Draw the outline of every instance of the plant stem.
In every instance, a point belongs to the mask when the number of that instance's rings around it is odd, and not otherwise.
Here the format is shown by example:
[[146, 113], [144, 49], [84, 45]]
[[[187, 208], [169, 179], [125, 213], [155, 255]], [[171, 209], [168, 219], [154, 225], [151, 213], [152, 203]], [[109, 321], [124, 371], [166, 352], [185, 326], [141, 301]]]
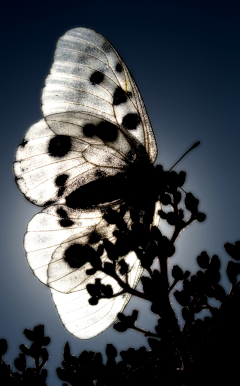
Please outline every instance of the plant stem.
[[125, 291], [126, 292], [130, 293], [130, 294], [143, 299], [146, 300], [151, 301], [151, 299], [142, 292], [136, 290], [129, 286], [129, 284], [125, 283], [117, 274], [116, 272], [114, 273], [105, 272], [105, 271], [102, 267], [101, 271], [105, 273], [109, 276], [110, 276], [115, 279], [118, 283]]
[[169, 294], [172, 290], [176, 285], [179, 281], [178, 279], [174, 279], [174, 280], [168, 290]]
[[146, 336], [154, 337], [159, 338], [158, 334], [150, 332], [151, 331], [147, 331], [138, 327], [135, 326], [135, 324], [132, 328], [131, 326], [132, 329], [142, 333]]

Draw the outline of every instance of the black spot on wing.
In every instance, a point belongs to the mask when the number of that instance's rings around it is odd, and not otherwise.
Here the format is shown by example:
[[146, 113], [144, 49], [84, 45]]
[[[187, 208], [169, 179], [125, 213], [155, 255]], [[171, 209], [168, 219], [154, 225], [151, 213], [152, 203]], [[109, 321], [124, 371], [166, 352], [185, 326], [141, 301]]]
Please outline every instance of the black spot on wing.
[[73, 225], [74, 223], [73, 221], [67, 218], [65, 219], [63, 219], [59, 221], [60, 226], [66, 228], [64, 227], [69, 227]]
[[64, 209], [60, 207], [60, 208], [57, 209], [56, 212], [60, 218], [59, 223], [60, 226], [63, 227], [69, 227], [73, 225], [74, 223], [73, 221], [68, 218], [68, 214], [67, 213]]
[[98, 233], [94, 231], [95, 232], [92, 232], [89, 238], [88, 243], [90, 244], [94, 244], [98, 243], [101, 239], [101, 237]]
[[112, 48], [109, 42], [108, 41], [104, 41], [104, 43], [102, 45], [102, 50], [107, 53], [111, 52], [112, 50]]
[[72, 268], [80, 268], [94, 257], [95, 252], [91, 247], [87, 245], [82, 245], [77, 243], [71, 245], [65, 250], [64, 257], [63, 257], [66, 263]]
[[60, 158], [66, 155], [71, 149], [71, 140], [69, 136], [61, 135], [57, 135], [49, 141], [48, 152], [50, 156], [54, 157], [58, 157]]
[[20, 145], [20, 146], [24, 148], [28, 142], [27, 140], [23, 139]]
[[115, 90], [113, 97], [113, 105], [119, 105], [127, 101], [127, 95], [124, 90], [120, 87], [118, 86]]
[[95, 173], [95, 176], [98, 178], [102, 178], [106, 176], [106, 173], [104, 171], [97, 169]]
[[116, 72], [121, 73], [123, 70], [123, 68], [121, 64], [119, 63], [117, 63], [115, 68], [116, 70]]
[[84, 257], [84, 247], [86, 248], [86, 247], [79, 244], [73, 244], [65, 250], [64, 257], [65, 262], [72, 268], [79, 268], [81, 267], [87, 262], [86, 255]]
[[96, 126], [93, 124], [86, 124], [83, 128], [83, 133], [86, 137], [90, 137], [90, 138], [94, 136], [95, 134], [96, 136]]
[[55, 184], [60, 187], [62, 187], [66, 182], [68, 178], [68, 175], [66, 174], [62, 174], [58, 176], [55, 180]]
[[133, 161], [134, 160], [135, 152], [134, 153], [133, 149], [130, 149], [128, 153], [127, 152], [126, 156], [129, 161]]
[[122, 123], [123, 127], [129, 130], [135, 130], [140, 122], [141, 122], [140, 116], [138, 114], [134, 113], [129, 113], [123, 118]]
[[60, 187], [58, 191], [57, 196], [60, 197], [64, 194], [65, 188], [63, 185], [62, 187]]
[[67, 213], [64, 209], [60, 207], [60, 208], [57, 209], [56, 212], [61, 218], [68, 218], [68, 214]]
[[90, 82], [93, 84], [100, 84], [104, 79], [104, 75], [103, 73], [99, 71], [96, 71], [92, 73], [90, 78]]
[[117, 139], [118, 133], [118, 127], [115, 125], [107, 121], [101, 121], [98, 125], [90, 124], [86, 124], [83, 128], [83, 132], [85, 136], [90, 138], [94, 136], [95, 136], [99, 137], [102, 141], [107, 142], [113, 142]]
[[118, 127], [115, 125], [107, 121], [101, 121], [97, 126], [96, 135], [105, 142], [113, 142], [117, 139], [118, 133]]

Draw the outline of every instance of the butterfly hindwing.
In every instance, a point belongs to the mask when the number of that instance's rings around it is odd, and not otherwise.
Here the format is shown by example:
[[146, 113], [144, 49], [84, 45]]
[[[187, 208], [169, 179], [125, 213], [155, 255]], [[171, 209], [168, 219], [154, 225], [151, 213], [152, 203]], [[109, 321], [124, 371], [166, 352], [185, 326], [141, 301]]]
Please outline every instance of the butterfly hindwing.
[[[101, 279], [102, 284], [111, 285], [115, 294], [121, 291], [120, 285], [105, 273], [98, 271], [93, 275], [87, 275], [86, 270], [92, 268], [89, 262], [89, 244], [95, 251], [104, 238], [114, 243], [117, 239], [112, 235], [117, 226], [108, 224], [103, 217], [103, 212], [96, 209], [88, 211], [71, 210], [63, 205], [59, 204], [49, 206], [40, 213], [35, 215], [29, 223], [24, 243], [29, 265], [38, 279], [49, 286], [60, 317], [63, 323], [70, 332], [81, 339], [87, 339], [99, 334], [110, 326], [117, 319], [117, 313], [123, 309], [130, 299], [130, 295], [126, 294], [110, 299], [100, 299], [98, 305], [94, 306], [89, 305], [90, 296], [86, 288], [87, 284], [94, 284], [96, 279]], [[128, 276], [129, 284], [135, 287], [142, 272], [140, 262], [133, 251], [122, 257], [129, 265], [129, 272]], [[101, 257], [102, 263], [110, 261], [105, 249]], [[124, 218], [130, 228], [131, 221], [127, 213]], [[115, 206], [114, 210], [119, 210], [119, 206]]]
[[[122, 311], [130, 300], [131, 295], [126, 293], [110, 299], [101, 299], [96, 306], [90, 306], [88, 301], [90, 297], [87, 290], [83, 289], [79, 291], [66, 294], [57, 291], [51, 288], [52, 297], [62, 322], [69, 332], [81, 339], [89, 339], [99, 334], [104, 331], [116, 321], [118, 313]], [[134, 288], [138, 282], [142, 273], [142, 269], [139, 261], [133, 252], [125, 259], [131, 266], [131, 270], [128, 276], [129, 284]], [[111, 285], [114, 293], [120, 292], [121, 288], [114, 279], [109, 278], [109, 276], [105, 276], [102, 280], [102, 284]]]
[[60, 245], [71, 237], [77, 234], [77, 237], [84, 236], [91, 233], [96, 226], [102, 219], [102, 213], [96, 210], [92, 212], [76, 211], [70, 214], [69, 209], [59, 203], [58, 205], [51, 205], [45, 209], [40, 213], [36, 214], [29, 223], [27, 229], [24, 241], [24, 246], [28, 262], [35, 275], [45, 284], [48, 284], [48, 266], [55, 251]]

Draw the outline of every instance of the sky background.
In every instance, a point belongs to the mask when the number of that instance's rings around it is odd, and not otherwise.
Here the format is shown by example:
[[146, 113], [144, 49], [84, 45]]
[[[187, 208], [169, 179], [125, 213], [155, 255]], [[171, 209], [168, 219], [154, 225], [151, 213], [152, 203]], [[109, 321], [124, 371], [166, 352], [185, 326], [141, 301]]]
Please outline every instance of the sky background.
[[[9, 349], [4, 359], [12, 363], [19, 352], [19, 343], [29, 343], [22, 333], [24, 328], [33, 328], [36, 324], [43, 323], [47, 334], [52, 340], [49, 346], [50, 359], [47, 367], [50, 372], [47, 385], [55, 386], [63, 384], [55, 375], [55, 368], [61, 364], [63, 345], [68, 341], [75, 356], [85, 349], [104, 352], [107, 343], [112, 343], [120, 350], [147, 344], [145, 338], [136, 332], [119, 333], [111, 328], [97, 337], [84, 342], [69, 334], [61, 323], [47, 287], [38, 281], [28, 266], [23, 249], [23, 238], [28, 221], [41, 209], [26, 201], [15, 185], [12, 167], [17, 146], [30, 126], [42, 118], [41, 109], [41, 90], [52, 63], [55, 45], [59, 37], [69, 29], [82, 26], [95, 29], [111, 42], [123, 58], [139, 86], [155, 133], [159, 151], [157, 163], [162, 163], [165, 169], [169, 169], [176, 161], [195, 141], [200, 140], [202, 144], [184, 159], [174, 170], [188, 172], [184, 190], [193, 192], [200, 200], [199, 208], [207, 214], [207, 220], [203, 223], [195, 223], [182, 234], [176, 244], [177, 252], [169, 263], [170, 267], [177, 262], [183, 269], [196, 270], [196, 256], [204, 249], [211, 254], [219, 253], [224, 271], [228, 259], [222, 244], [226, 242], [234, 242], [240, 239], [240, 181], [239, 177], [240, 157], [239, 147], [240, 143], [239, 103], [240, 99], [240, 1], [161, 0], [83, 1], [22, 1], [6, 1], [1, 4], [0, 37], [1, 57], [0, 66], [1, 88], [0, 94], [1, 102], [0, 127], [1, 218], [0, 227], [1, 242], [0, 289], [0, 337], [8, 339]], [[126, 309], [126, 314], [136, 307], [140, 310], [139, 326], [153, 329], [155, 320], [148, 303], [132, 299]], [[220, 282], [229, 290], [228, 281], [223, 278]], [[163, 231], [170, 232], [162, 223]], [[180, 317], [179, 308], [175, 309]]]

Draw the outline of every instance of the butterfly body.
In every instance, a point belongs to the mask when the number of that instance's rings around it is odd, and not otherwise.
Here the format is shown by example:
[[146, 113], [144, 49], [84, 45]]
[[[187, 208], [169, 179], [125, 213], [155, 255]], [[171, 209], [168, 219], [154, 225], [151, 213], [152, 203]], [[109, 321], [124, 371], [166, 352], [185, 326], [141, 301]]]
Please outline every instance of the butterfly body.
[[[154, 182], [155, 172], [154, 166], [147, 161], [146, 163], [138, 163], [131, 165], [127, 168], [113, 176], [107, 176], [103, 173], [99, 172], [99, 178], [90, 182], [90, 183], [81, 186], [66, 197], [66, 202], [67, 206], [76, 209], [89, 209], [98, 206], [104, 207], [109, 205], [109, 203], [114, 201], [116, 202], [120, 200], [136, 207], [142, 208], [148, 200], [156, 202], [156, 193], [154, 196], [154, 190], [156, 191]], [[144, 188], [141, 181], [145, 181], [146, 185]]]
[[[129, 264], [128, 282], [132, 287], [136, 286], [142, 272], [141, 264], [134, 251], [125, 247], [120, 228], [125, 228], [130, 232], [137, 223], [142, 223], [148, 232], [152, 224], [157, 225], [159, 221], [157, 210], [159, 206], [155, 183], [155, 168], [153, 164], [157, 155], [157, 148], [150, 122], [139, 91], [125, 63], [110, 43], [102, 36], [93, 30], [85, 28], [77, 28], [69, 31], [59, 39], [55, 53], [53, 65], [45, 83], [42, 96], [42, 109], [44, 118], [29, 129], [17, 150], [14, 171], [18, 187], [28, 200], [44, 209], [29, 222], [24, 241], [24, 245], [28, 262], [37, 278], [49, 287], [60, 317], [66, 328], [74, 335], [82, 339], [88, 339], [99, 334], [111, 325], [130, 299], [130, 294], [125, 294], [108, 299], [101, 299], [98, 305], [93, 306], [89, 305], [89, 294], [85, 287], [100, 278], [103, 283], [111, 285], [115, 294], [122, 290], [119, 284], [103, 272], [92, 270], [91, 260], [98, 249], [102, 248], [101, 263], [111, 261], [107, 251], [106, 240], [119, 247], [119, 256]], [[109, 216], [110, 211], [118, 214], [122, 220], [115, 224]]]

